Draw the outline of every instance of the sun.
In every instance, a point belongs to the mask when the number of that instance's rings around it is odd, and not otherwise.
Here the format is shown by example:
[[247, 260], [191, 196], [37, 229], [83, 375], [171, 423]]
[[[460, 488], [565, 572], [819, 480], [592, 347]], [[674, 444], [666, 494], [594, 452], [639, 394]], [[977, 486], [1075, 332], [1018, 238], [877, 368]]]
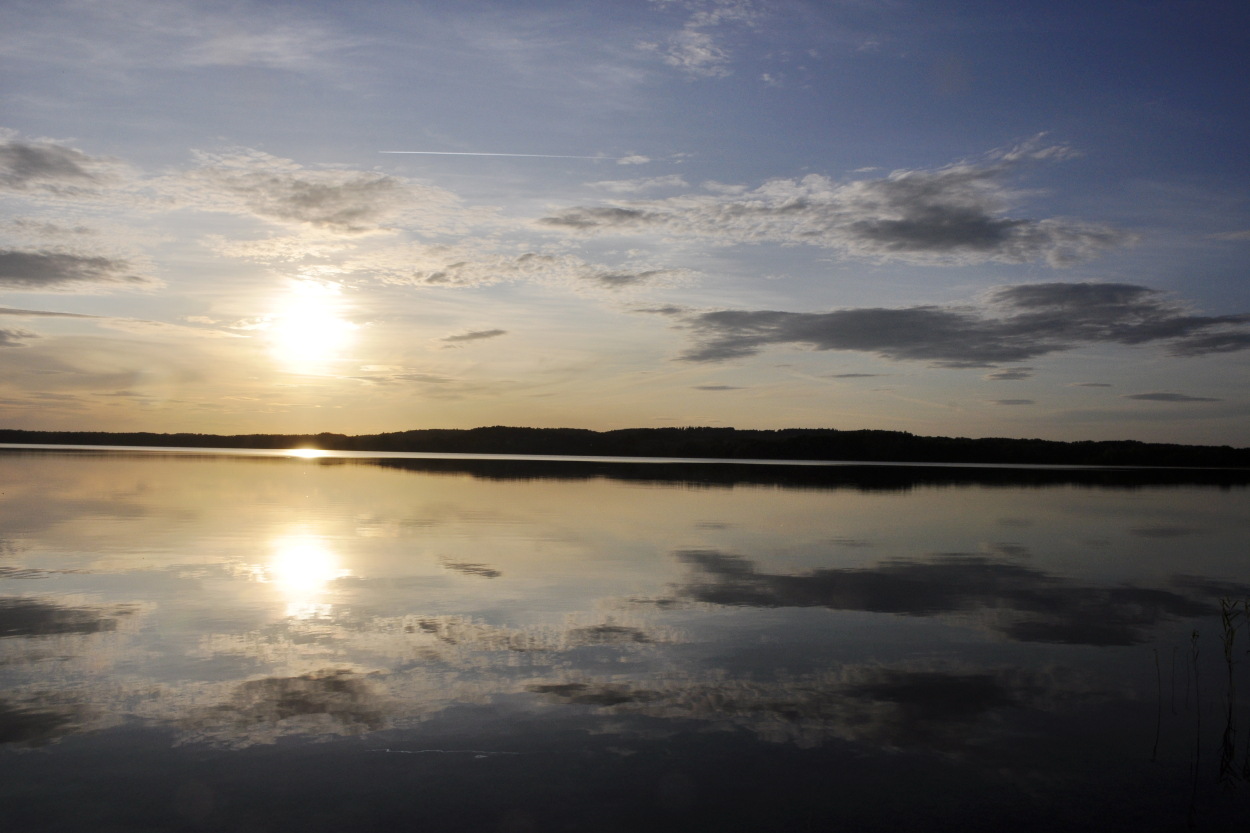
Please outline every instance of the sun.
[[337, 284], [312, 281], [300, 281], [295, 284], [294, 291], [282, 310], [273, 315], [270, 335], [275, 356], [287, 367], [299, 371], [312, 371], [323, 365], [342, 359], [354, 340], [356, 325], [342, 318], [341, 290]]

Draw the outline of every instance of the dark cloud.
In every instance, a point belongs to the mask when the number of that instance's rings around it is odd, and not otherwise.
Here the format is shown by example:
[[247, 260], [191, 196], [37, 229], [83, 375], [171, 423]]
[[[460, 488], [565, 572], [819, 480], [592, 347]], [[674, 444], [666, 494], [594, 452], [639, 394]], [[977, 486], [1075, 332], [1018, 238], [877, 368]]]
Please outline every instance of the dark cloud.
[[99, 183], [105, 176], [103, 169], [109, 164], [108, 160], [92, 157], [72, 148], [49, 143], [25, 143], [18, 141], [0, 142], [0, 188], [27, 190], [37, 187], [55, 192]]
[[596, 707], [666, 719], [691, 719], [743, 726], [769, 741], [795, 741], [807, 747], [833, 737], [889, 748], [922, 748], [948, 752], [969, 752], [984, 748], [985, 742], [996, 735], [1013, 731], [1008, 721], [1027, 710], [1055, 711], [1080, 702], [1109, 696], [1067, 669], [1053, 668], [1038, 672], [1007, 668], [967, 669], [909, 667], [847, 666], [836, 672], [771, 681], [736, 678], [708, 681], [658, 681], [650, 689], [613, 681], [573, 681], [533, 685], [528, 690], [560, 703]]
[[567, 634], [567, 639], [571, 645], [609, 645], [632, 644], [645, 644], [653, 642], [652, 638], [643, 631], [637, 628], [608, 623], [587, 627], [571, 629]]
[[489, 329], [491, 330], [473, 331], [465, 333], [446, 337], [440, 340], [445, 342], [456, 343], [462, 343], [489, 339], [505, 335], [508, 331], [501, 329]]
[[998, 542], [985, 545], [985, 549], [991, 552], [1010, 557], [1027, 557], [1031, 555], [1030, 550], [1026, 546], [1015, 543], [1008, 543]]
[[37, 334], [18, 329], [4, 329], [0, 328], [0, 348], [15, 347], [19, 347], [26, 346], [25, 342], [30, 339], [39, 338]]
[[91, 319], [98, 319], [102, 316], [48, 311], [31, 310], [11, 308], [0, 308], [0, 315], [5, 315], [29, 317], [57, 317]]
[[990, 293], [983, 308], [922, 306], [901, 309], [861, 308], [819, 313], [735, 310], [721, 310], [689, 313], [681, 317], [684, 326], [692, 332], [696, 343], [680, 357], [691, 362], [714, 362], [750, 356], [773, 344], [800, 344], [816, 349], [867, 352], [895, 360], [925, 361], [951, 367], [982, 367], [1004, 362], [1021, 361], [1090, 344], [1166, 344], [1172, 355], [1201, 355], [1203, 340], [1214, 331], [1222, 339], [1227, 329], [1250, 324], [1250, 314], [1196, 316], [1155, 289], [1126, 284], [1048, 283], [1003, 287]]
[[502, 575], [501, 571], [482, 564], [466, 563], [448, 563], [442, 564], [445, 568], [468, 575], [476, 576], [489, 579], [498, 577]]
[[1166, 402], [1218, 402], [1223, 400], [1214, 398], [1190, 396], [1178, 393], [1156, 392], [1139, 394], [1125, 395], [1121, 398], [1136, 400]]
[[1013, 195], [1004, 181], [1023, 160], [1063, 156], [1061, 147], [1040, 150], [1020, 149], [983, 164], [961, 164], [930, 171], [897, 171], [883, 178], [840, 183], [815, 174], [796, 180], [774, 180], [751, 192], [676, 197], [664, 200], [632, 201], [603, 206], [576, 206], [540, 219], [538, 225], [583, 234], [627, 234], [650, 233], [705, 238], [724, 244], [772, 242], [813, 245], [837, 249], [852, 257], [913, 262], [973, 263], [991, 261], [1021, 263], [1044, 260], [1055, 266], [1065, 266], [1132, 241], [1133, 235], [1107, 226], [1057, 219], [1029, 219], [1004, 216]]
[[14, 744], [22, 746], [38, 746], [49, 742], [66, 733], [75, 719], [72, 714], [40, 708], [33, 708], [27, 704], [0, 701], [0, 744]]
[[1035, 404], [1035, 401], [1030, 399], [1000, 399], [991, 401], [995, 404], [1009, 406], [1022, 406]]
[[31, 597], [0, 597], [0, 638], [49, 636], [79, 634], [90, 634], [116, 630], [120, 618], [133, 614], [133, 610], [123, 607], [107, 609], [92, 607], [71, 607]]
[[692, 388], [696, 390], [711, 391], [719, 391], [740, 390], [744, 388], [736, 386], [724, 385], [699, 385]]
[[583, 683], [535, 685], [528, 689], [535, 693], [549, 695], [571, 704], [598, 706], [615, 706], [628, 703], [639, 703], [657, 699], [657, 695], [653, 692], [642, 690], [636, 690], [624, 685], [597, 685], [593, 686]]
[[1161, 526], [1147, 526], [1145, 527], [1137, 527], [1130, 530], [1132, 534], [1142, 537], [1158, 539], [1171, 539], [1199, 534], [1201, 530], [1189, 527]]
[[827, 377], [829, 378], [875, 378], [885, 376], [888, 374], [853, 373], [845, 373], [841, 374], [832, 374]]
[[1034, 368], [1030, 367], [1021, 367], [1002, 370], [985, 375], [982, 379], [993, 381], [1011, 381], [1028, 379], [1032, 377]]
[[1215, 609], [1209, 604], [1164, 589], [1090, 586], [982, 556], [956, 554], [929, 561], [888, 561], [869, 568], [820, 570], [804, 575], [762, 574], [746, 559], [712, 550], [693, 550], [676, 553], [694, 572], [679, 590], [678, 597], [719, 605], [762, 607], [818, 607], [923, 616], [965, 612], [986, 612], [990, 627], [1018, 641], [1100, 645], [1129, 645], [1148, 640], [1150, 627], [1168, 619], [1206, 615]]
[[124, 259], [99, 256], [90, 256], [46, 250], [37, 251], [0, 249], [0, 288], [27, 290], [57, 289], [85, 285], [118, 285], [141, 286], [151, 283], [150, 279], [137, 274], [130, 262]]
[[1074, 383], [1069, 385], [1069, 387], [1077, 387], [1100, 388], [1109, 388], [1114, 386], [1107, 383]]
[[236, 687], [232, 701], [223, 709], [244, 723], [275, 723], [292, 718], [324, 715], [337, 725], [358, 731], [377, 730], [384, 725], [383, 713], [375, 695], [362, 677], [346, 670], [325, 670], [293, 677], [273, 677], [245, 682]]

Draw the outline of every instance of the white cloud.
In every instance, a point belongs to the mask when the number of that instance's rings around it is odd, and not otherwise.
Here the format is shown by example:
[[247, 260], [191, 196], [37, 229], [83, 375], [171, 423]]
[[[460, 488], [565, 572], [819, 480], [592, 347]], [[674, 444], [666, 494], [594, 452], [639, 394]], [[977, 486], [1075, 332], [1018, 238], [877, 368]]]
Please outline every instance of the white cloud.
[[[694, 0], [683, 5], [693, 12], [681, 29], [668, 36], [663, 51], [663, 59], [666, 64], [675, 67], [693, 78], [714, 78], [730, 75], [731, 53], [710, 30], [726, 23], [752, 25], [761, 15], [751, 0]], [[641, 42], [636, 45], [639, 50], [660, 53], [660, 44], [652, 42]]]

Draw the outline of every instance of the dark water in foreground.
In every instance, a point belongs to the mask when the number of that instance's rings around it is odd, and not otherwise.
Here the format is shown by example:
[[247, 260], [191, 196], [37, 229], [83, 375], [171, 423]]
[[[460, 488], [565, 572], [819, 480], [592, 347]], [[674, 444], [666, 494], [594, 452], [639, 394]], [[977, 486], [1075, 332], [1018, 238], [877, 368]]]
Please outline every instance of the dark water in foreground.
[[1239, 474], [872, 467], [791, 467], [478, 460], [253, 457], [0, 450], [0, 827], [6, 830], [354, 831], [359, 830], [1241, 830], [1250, 816], [1250, 543], [1250, 492]]

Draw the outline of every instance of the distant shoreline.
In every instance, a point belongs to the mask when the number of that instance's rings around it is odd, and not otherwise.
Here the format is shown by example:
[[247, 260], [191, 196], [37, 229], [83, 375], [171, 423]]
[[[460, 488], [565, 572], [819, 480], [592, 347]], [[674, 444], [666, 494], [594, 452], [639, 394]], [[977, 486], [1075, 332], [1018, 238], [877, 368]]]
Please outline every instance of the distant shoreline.
[[1250, 448], [1113, 441], [1050, 441], [1037, 439], [924, 437], [897, 431], [816, 429], [738, 430], [731, 428], [647, 428], [597, 432], [584, 429], [550, 429], [495, 426], [472, 429], [430, 429], [357, 436], [326, 433], [222, 435], [186, 433], [29, 431], [0, 428], [0, 443], [23, 445], [118, 446], [225, 449], [317, 449], [333, 451], [529, 455], [564, 457], [696, 458], [702, 459], [992, 465], [1222, 468], [1250, 468]]

